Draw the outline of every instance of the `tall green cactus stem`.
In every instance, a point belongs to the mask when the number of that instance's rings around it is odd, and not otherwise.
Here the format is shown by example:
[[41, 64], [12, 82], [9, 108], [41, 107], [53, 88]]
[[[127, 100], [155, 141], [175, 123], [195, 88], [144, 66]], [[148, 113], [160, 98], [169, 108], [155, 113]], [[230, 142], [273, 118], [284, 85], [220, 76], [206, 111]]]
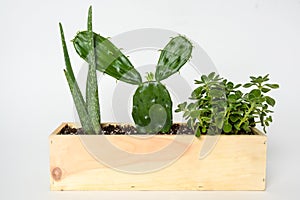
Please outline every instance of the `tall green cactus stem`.
[[89, 66], [86, 85], [86, 104], [87, 110], [91, 119], [92, 125], [93, 123], [93, 128], [96, 134], [99, 134], [101, 130], [100, 121], [100, 112], [98, 94], [98, 86], [97, 81], [96, 66], [95, 55], [93, 34], [92, 25], [92, 7], [89, 8], [88, 17], [88, 22], [87, 24], [89, 36], [89, 46], [90, 52], [89, 50], [87, 58], [89, 65]]
[[[94, 43], [96, 63], [96, 69], [101, 72], [103, 72], [121, 81], [126, 82], [130, 84], [138, 85], [142, 83], [141, 77], [138, 71], [134, 67], [126, 56], [112, 43], [108, 39], [101, 36], [95, 33], [94, 34]], [[85, 31], [78, 33], [73, 40], [73, 43], [76, 51], [84, 60], [88, 61], [88, 53], [90, 52], [89, 37], [89, 32]]]
[[167, 78], [173, 74], [179, 71], [182, 66], [190, 59], [193, 47], [192, 44], [186, 37], [182, 36], [178, 36], [176, 37], [171, 39], [170, 41], [161, 52], [159, 60], [157, 66], [155, 76], [156, 80], [159, 81], [163, 80]]
[[59, 24], [60, 32], [64, 55], [65, 62], [66, 68], [64, 71], [70, 90], [78, 113], [81, 124], [84, 130], [87, 134], [93, 134], [94, 132], [90, 117], [86, 108], [86, 106], [78, 85], [75, 78], [71, 64], [66, 44], [64, 34], [63, 28], [60, 22]]
[[172, 101], [169, 93], [165, 86], [158, 82], [154, 81], [150, 81], [142, 84], [138, 87], [133, 97], [133, 105], [132, 116], [135, 122], [137, 129], [139, 133], [155, 133], [159, 131], [164, 132], [168, 132], [172, 125]]

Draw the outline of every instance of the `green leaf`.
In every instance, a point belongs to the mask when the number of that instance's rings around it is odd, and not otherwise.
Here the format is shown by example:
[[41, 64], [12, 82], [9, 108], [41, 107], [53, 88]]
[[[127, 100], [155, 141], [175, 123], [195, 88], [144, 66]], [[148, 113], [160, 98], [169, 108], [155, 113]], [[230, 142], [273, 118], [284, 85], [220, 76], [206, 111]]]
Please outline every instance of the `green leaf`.
[[227, 122], [228, 123], [225, 123], [223, 127], [223, 131], [226, 133], [230, 133], [232, 130], [232, 125]]
[[254, 85], [255, 84], [249, 83], [247, 83], [243, 85], [244, 88], [248, 88]]
[[183, 115], [184, 118], [189, 116], [190, 114], [190, 112], [189, 111], [185, 111]]
[[224, 91], [216, 89], [211, 89], [209, 93], [212, 97], [220, 98], [220, 97], [224, 96]]
[[226, 86], [227, 88], [231, 90], [232, 88], [233, 90], [234, 84], [232, 82], [228, 82]]
[[192, 110], [197, 106], [193, 103], [189, 103], [187, 106], [188, 111], [189, 110]]
[[202, 117], [201, 115], [201, 120], [205, 122], [210, 123], [211, 122], [211, 118], [209, 117]]
[[200, 115], [201, 111], [199, 110], [195, 110], [190, 112], [190, 117], [193, 118], [198, 118]]
[[158, 63], [157, 64], [155, 75], [155, 79], [158, 81], [164, 80], [173, 74], [179, 71], [184, 64], [190, 59], [192, 52], [193, 47], [192, 44], [186, 37], [180, 35], [171, 39], [161, 52]]
[[273, 107], [275, 104], [275, 100], [272, 98], [268, 96], [264, 97], [266, 98], [267, 105], [268, 104]]
[[66, 45], [64, 33], [63, 28], [61, 23], [59, 23], [60, 32], [62, 44], [64, 57], [66, 68], [67, 73], [68, 71], [69, 78], [73, 79], [71, 80], [74, 81], [75, 79], [75, 78], [71, 64], [68, 52], [67, 45]]
[[237, 100], [237, 96], [235, 94], [232, 94], [228, 95], [227, 99], [231, 102], [235, 102]]
[[185, 102], [180, 104], [179, 103], [178, 108], [181, 112], [182, 111], [186, 108], [187, 102]]
[[211, 80], [214, 78], [216, 73], [214, 72], [212, 72], [208, 75], [208, 79]]
[[[143, 82], [140, 74], [134, 67], [126, 56], [111, 42], [107, 39], [98, 34], [94, 33], [94, 41], [96, 61], [96, 69], [101, 72], [103, 72], [109, 75], [118, 80], [131, 84], [139, 85]], [[72, 41], [75, 49], [78, 55], [86, 61], [88, 62], [88, 55], [90, 48], [90, 33], [87, 31], [83, 31], [78, 33]]]
[[235, 129], [239, 131], [240, 130], [240, 126], [239, 128], [238, 123], [235, 123], [234, 126]]
[[95, 134], [92, 123], [87, 110], [86, 109], [84, 100], [80, 90], [76, 81], [77, 80], [73, 80], [71, 76], [67, 70], [64, 70], [65, 75], [71, 92], [76, 109], [83, 129], [87, 134]]
[[263, 78], [264, 82], [268, 81], [269, 80], [268, 76], [269, 78], [269, 74], [265, 75]]
[[260, 90], [264, 93], [266, 93], [270, 91], [272, 89], [267, 88], [263, 88]]
[[244, 122], [242, 126], [243, 130], [245, 130], [246, 132], [250, 132], [251, 130], [249, 126], [249, 122], [247, 120], [245, 123]]
[[269, 122], [273, 122], [272, 116], [269, 116], [265, 119], [268, 120]]
[[264, 122], [266, 126], [269, 126], [269, 123], [270, 122], [266, 121]]
[[273, 89], [275, 89], [279, 88], [279, 85], [277, 84], [265, 84], [265, 86], [267, 86]]
[[198, 125], [195, 131], [195, 135], [196, 137], [200, 137], [201, 136], [201, 132], [199, 127]]
[[188, 127], [193, 128], [194, 128], [192, 119], [189, 119], [187, 122]]
[[191, 97], [194, 98], [198, 98], [201, 94], [203, 90], [203, 86], [202, 88], [201, 86], [197, 88], [192, 92]]
[[96, 62], [94, 44], [94, 40], [92, 26], [92, 7], [90, 6], [88, 14], [88, 22], [89, 44], [89, 49], [88, 58], [87, 62], [89, 63], [89, 67], [88, 72], [86, 86], [86, 104], [87, 110], [92, 122], [94, 131], [97, 134], [99, 134], [101, 130], [100, 121], [100, 110], [98, 94], [97, 74], [96, 73]]
[[208, 77], [206, 75], [202, 75], [201, 78], [201, 80], [205, 83], [209, 82], [208, 81]]
[[237, 115], [230, 115], [230, 117], [229, 117], [232, 122], [234, 122], [234, 123], [238, 121], [240, 117]]
[[242, 86], [242, 84], [238, 84], [234, 86], [234, 89], [236, 89]]
[[261, 95], [261, 91], [258, 89], [252, 89], [254, 90], [250, 91], [249, 95], [253, 95], [254, 97], [259, 98]]
[[75, 78], [71, 64], [68, 52], [66, 43], [65, 42], [64, 32], [61, 23], [59, 23], [61, 38], [63, 48], [66, 70], [64, 70], [64, 73], [66, 77], [69, 86], [73, 99], [80, 121], [83, 129], [87, 134], [94, 134], [93, 128], [90, 117], [87, 110], [86, 111], [86, 106], [81, 92]]

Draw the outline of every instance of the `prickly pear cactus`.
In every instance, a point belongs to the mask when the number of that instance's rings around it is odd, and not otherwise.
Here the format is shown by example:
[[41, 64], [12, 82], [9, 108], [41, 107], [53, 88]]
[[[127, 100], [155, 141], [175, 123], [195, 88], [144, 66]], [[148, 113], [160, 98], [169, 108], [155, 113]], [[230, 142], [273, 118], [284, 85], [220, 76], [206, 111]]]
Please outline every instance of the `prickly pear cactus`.
[[182, 66], [190, 59], [193, 47], [191, 42], [183, 36], [177, 36], [170, 41], [161, 52], [161, 54], [156, 68], [155, 79], [157, 81], [151, 81], [154, 79], [154, 75], [150, 72], [147, 77], [148, 81], [140, 85], [136, 91], [133, 98], [133, 105], [132, 116], [135, 122], [137, 128], [140, 133], [146, 133], [167, 132], [170, 130], [172, 123], [172, 101], [170, 97], [169, 93], [165, 86], [160, 83], [160, 81], [165, 79], [175, 73], [179, 71]]
[[182, 66], [190, 59], [193, 47], [192, 44], [186, 37], [182, 36], [173, 37], [170, 41], [164, 48], [161, 52], [159, 60], [157, 66], [155, 75], [155, 79], [158, 81], [164, 80], [173, 74], [179, 71]]
[[170, 95], [168, 91], [165, 86], [158, 82], [154, 81], [149, 81], [140, 85], [137, 89], [133, 97], [133, 105], [132, 116], [135, 122], [137, 129], [139, 133], [148, 133], [167, 132], [170, 130], [172, 123], [172, 103]]
[[[112, 43], [108, 39], [103, 37], [98, 34], [94, 33], [94, 40], [96, 64], [96, 69], [109, 75], [117, 79], [128, 83], [137, 85], [141, 83], [142, 81], [141, 77], [139, 73], [133, 66], [127, 57]], [[88, 61], [88, 53], [90, 52], [89, 37], [89, 31], [82, 31], [77, 34], [73, 40], [74, 47], [79, 56]]]

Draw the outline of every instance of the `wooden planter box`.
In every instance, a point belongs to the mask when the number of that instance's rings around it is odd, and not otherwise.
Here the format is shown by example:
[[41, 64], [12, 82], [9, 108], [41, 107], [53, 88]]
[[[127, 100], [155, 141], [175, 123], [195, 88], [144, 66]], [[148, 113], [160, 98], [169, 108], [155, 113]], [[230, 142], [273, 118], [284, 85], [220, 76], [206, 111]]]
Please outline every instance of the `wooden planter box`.
[[[199, 159], [200, 150], [206, 137], [212, 136], [203, 136], [199, 139], [191, 135], [180, 136], [183, 137], [193, 137], [191, 145], [188, 148], [173, 164], [154, 172], [135, 174], [117, 171], [108, 167], [97, 160], [87, 151], [82, 143], [82, 137], [86, 137], [86, 139], [98, 137], [106, 137], [120, 148], [126, 151], [134, 153], [142, 153], [154, 151], [164, 146], [174, 139], [175, 135], [163, 135], [138, 143], [139, 140], [133, 137], [124, 135], [111, 135], [107, 136], [101, 135], [88, 136], [66, 135], [56, 135], [65, 124], [64, 122], [49, 136], [50, 150], [50, 182], [51, 190], [155, 190], [265, 190], [267, 137], [262, 133], [256, 130], [256, 135], [221, 135], [218, 142], [215, 147], [209, 155], [203, 159]], [[67, 123], [72, 126], [73, 124]]]

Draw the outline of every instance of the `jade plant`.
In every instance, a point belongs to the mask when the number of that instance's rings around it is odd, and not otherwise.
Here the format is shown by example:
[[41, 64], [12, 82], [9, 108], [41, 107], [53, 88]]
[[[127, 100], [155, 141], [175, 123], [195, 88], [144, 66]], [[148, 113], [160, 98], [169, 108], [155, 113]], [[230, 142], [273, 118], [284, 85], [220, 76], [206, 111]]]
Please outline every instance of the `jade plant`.
[[[222, 78], [213, 72], [208, 75], [202, 75], [200, 80], [195, 80], [195, 84], [199, 85], [192, 93], [190, 99], [193, 101], [189, 104], [186, 102], [179, 104], [175, 112], [183, 112], [183, 117], [187, 120], [188, 126], [195, 130], [195, 135], [199, 137], [202, 134], [218, 134], [221, 132], [227, 134], [237, 134], [250, 133], [252, 127], [259, 123], [263, 128], [264, 132], [266, 132], [266, 128], [272, 121], [271, 113], [274, 112], [269, 108], [275, 106], [275, 100], [266, 94], [272, 90], [279, 88], [279, 84], [272, 84], [268, 83], [269, 79], [269, 75], [254, 77], [250, 75], [250, 82], [243, 85], [241, 84], [235, 84], [232, 82]], [[241, 90], [241, 85], [244, 88], [249, 88], [250, 91], [245, 93]]]
[[84, 99], [76, 81], [72, 68], [68, 53], [67, 47], [65, 41], [62, 25], [60, 24], [61, 37], [66, 67], [64, 71], [69, 85], [82, 127], [87, 134], [99, 134], [101, 131], [100, 121], [101, 123], [98, 94], [97, 75], [96, 70], [109, 75], [118, 80], [135, 85], [139, 85], [133, 97], [133, 105], [132, 116], [136, 125], [138, 132], [142, 133], [167, 132], [170, 130], [172, 123], [172, 101], [169, 93], [167, 89], [161, 82], [162, 81], [180, 70], [181, 67], [190, 59], [192, 51], [192, 44], [188, 39], [183, 36], [179, 36], [172, 38], [162, 51], [157, 65], [155, 74], [149, 73], [147, 77], [147, 81], [143, 83], [140, 73], [134, 67], [126, 56], [107, 38], [93, 32], [92, 27], [92, 9], [90, 6], [88, 16], [88, 26], [87, 31], [78, 32], [72, 41], [75, 49], [79, 56], [85, 60], [89, 65], [86, 87], [86, 99]]

